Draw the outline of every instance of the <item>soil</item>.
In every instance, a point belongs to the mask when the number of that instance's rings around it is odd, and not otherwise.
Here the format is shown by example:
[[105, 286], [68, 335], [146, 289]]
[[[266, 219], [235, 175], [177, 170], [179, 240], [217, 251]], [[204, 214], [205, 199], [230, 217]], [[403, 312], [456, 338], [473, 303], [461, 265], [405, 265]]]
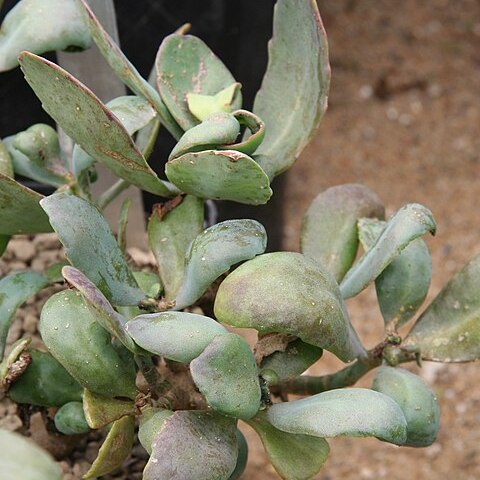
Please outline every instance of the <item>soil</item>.
[[[329, 37], [333, 75], [329, 110], [315, 139], [287, 175], [285, 209], [285, 250], [298, 250], [298, 234], [302, 214], [316, 195], [329, 186], [349, 182], [364, 183], [378, 193], [391, 213], [407, 202], [420, 202], [432, 209], [438, 224], [437, 236], [428, 240], [432, 253], [434, 274], [429, 300], [433, 297], [453, 273], [480, 250], [478, 235], [480, 220], [475, 201], [480, 192], [480, 104], [478, 97], [480, 87], [480, 3], [475, 0], [439, 0], [394, 2], [390, 0], [320, 0], [320, 8]], [[480, 369], [478, 364], [448, 365], [425, 363], [422, 369], [411, 367], [428, 382], [439, 397], [441, 409], [441, 428], [437, 442], [426, 449], [400, 448], [372, 439], [339, 438], [330, 441], [331, 454], [318, 478], [324, 480], [382, 479], [440, 480], [457, 477], [466, 480], [480, 479], [480, 416]], [[40, 270], [58, 260], [61, 254], [58, 243], [49, 235], [33, 239], [19, 238], [11, 242], [7, 252], [0, 260], [0, 274], [27, 268]], [[375, 345], [382, 338], [382, 322], [373, 290], [369, 289], [347, 304], [352, 320], [367, 347]], [[97, 433], [82, 441], [72, 456], [60, 463], [67, 480], [79, 479], [95, 456], [101, 441]], [[259, 440], [248, 427], [242, 426], [250, 445], [249, 465], [242, 478], [252, 480], [273, 480], [279, 478], [266, 460]], [[36, 329], [38, 313], [34, 302], [42, 303], [49, 293], [28, 302], [19, 312], [8, 339], [11, 343], [23, 334], [32, 335], [34, 347], [40, 344]], [[131, 460], [111, 478], [140, 479], [146, 456], [138, 445]], [[5, 399], [0, 402], [0, 427], [22, 431], [22, 422], [15, 406]], [[338, 361], [327, 355], [309, 373], [323, 374], [341, 367]], [[139, 264], [147, 265], [151, 259], [149, 255], [136, 250], [131, 252]], [[368, 386], [371, 379], [368, 375], [359, 385]]]

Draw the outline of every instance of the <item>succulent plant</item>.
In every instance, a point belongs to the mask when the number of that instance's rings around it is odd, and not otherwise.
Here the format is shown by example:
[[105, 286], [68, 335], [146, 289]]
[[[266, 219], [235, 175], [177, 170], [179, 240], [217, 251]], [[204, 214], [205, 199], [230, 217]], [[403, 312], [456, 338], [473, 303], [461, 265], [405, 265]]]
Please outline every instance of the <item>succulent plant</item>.
[[[480, 358], [480, 257], [475, 258], [449, 282], [403, 338], [397, 330], [415, 317], [426, 297], [431, 278], [431, 258], [423, 236], [436, 230], [432, 214], [424, 205], [406, 204], [387, 220], [381, 199], [364, 186], [352, 184], [335, 186], [319, 194], [304, 216], [300, 252], [266, 252], [267, 234], [262, 224], [250, 219], [229, 220], [204, 228], [205, 200], [231, 200], [252, 205], [265, 204], [272, 195], [271, 180], [291, 166], [314, 133], [326, 109], [330, 75], [326, 35], [314, 0], [277, 0], [268, 67], [251, 112], [242, 105], [241, 85], [202, 41], [181, 29], [163, 40], [155, 61], [154, 82], [145, 81], [105, 31], [84, 0], [62, 0], [62, 18], [52, 14], [60, 2], [52, 0], [22, 0], [6, 17], [0, 34], [1, 71], [20, 65], [26, 79], [50, 116], [76, 144], [71, 157], [61, 149], [55, 130], [41, 123], [0, 141], [0, 244], [3, 252], [11, 236], [55, 231], [65, 248], [66, 260], [42, 273], [15, 272], [0, 279], [0, 379], [4, 392], [18, 403], [56, 409], [54, 424], [59, 434], [82, 437], [92, 429], [109, 428], [104, 443], [85, 478], [99, 477], [117, 469], [130, 454], [138, 422], [138, 439], [150, 456], [143, 475], [144, 480], [176, 479], [223, 480], [239, 478], [245, 466], [248, 447], [237, 426], [240, 419], [256, 430], [277, 473], [286, 480], [312, 479], [322, 467], [329, 453], [328, 438], [339, 436], [372, 437], [398, 445], [424, 447], [435, 441], [440, 419], [435, 395], [419, 377], [399, 366], [414, 361], [466, 362]], [[141, 272], [125, 254], [125, 228], [129, 204], [124, 202], [116, 238], [102, 211], [130, 183], [160, 197], [148, 223], [148, 239], [159, 271]], [[88, 48], [94, 42], [117, 75], [134, 93], [103, 104], [93, 92], [61, 67], [37, 55], [52, 49]], [[60, 477], [51, 458], [17, 435], [0, 431], [0, 460], [5, 478], [15, 478], [20, 464], [26, 479], [49, 480]], [[379, 345], [366, 351], [352, 324], [344, 301], [374, 284], [385, 324]], [[53, 283], [60, 286], [42, 308], [39, 327], [45, 350], [31, 349], [28, 338], [19, 339], [4, 355], [8, 331], [17, 310], [26, 300]], [[147, 163], [161, 123], [177, 140], [161, 179]], [[324, 376], [301, 375], [321, 357], [326, 349], [348, 364], [336, 373]], [[91, 192], [95, 169], [100, 163], [120, 178], [115, 186], [96, 199]], [[56, 187], [55, 193], [45, 198], [14, 180], [20, 174]], [[253, 349], [239, 333], [228, 327], [256, 329], [259, 338]], [[378, 369], [371, 388], [348, 388], [372, 369]], [[302, 395], [306, 398], [288, 401], [288, 394]]]

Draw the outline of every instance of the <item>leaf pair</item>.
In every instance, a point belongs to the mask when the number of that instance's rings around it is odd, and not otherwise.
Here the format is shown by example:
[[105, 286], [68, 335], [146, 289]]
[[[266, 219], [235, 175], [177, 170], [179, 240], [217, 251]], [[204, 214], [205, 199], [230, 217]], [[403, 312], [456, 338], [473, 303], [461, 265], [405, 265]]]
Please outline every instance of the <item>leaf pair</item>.
[[181, 363], [190, 363], [190, 369], [193, 380], [212, 408], [220, 413], [239, 418], [251, 418], [259, 410], [261, 394], [256, 363], [248, 344], [238, 335], [229, 332], [221, 325], [212, 319], [201, 315], [183, 312], [164, 312], [166, 313], [141, 315], [129, 321], [126, 327], [127, 331], [139, 346], [152, 353]]

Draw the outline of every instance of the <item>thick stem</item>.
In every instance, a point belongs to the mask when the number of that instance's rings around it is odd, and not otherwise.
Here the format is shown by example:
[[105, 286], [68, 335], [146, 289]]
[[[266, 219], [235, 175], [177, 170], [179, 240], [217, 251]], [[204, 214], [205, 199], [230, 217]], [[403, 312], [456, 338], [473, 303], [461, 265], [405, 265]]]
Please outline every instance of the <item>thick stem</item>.
[[100, 210], [104, 210], [107, 206], [125, 190], [131, 185], [127, 180], [120, 179], [103, 193], [99, 198], [97, 204]]
[[[300, 395], [313, 395], [330, 390], [342, 388], [354, 385], [358, 380], [371, 370], [381, 365], [384, 357], [383, 352], [386, 346], [385, 342], [381, 344], [369, 351], [367, 356], [354, 362], [341, 370], [332, 374], [321, 376], [301, 376], [284, 382], [274, 387], [272, 391], [284, 394], [288, 393]], [[395, 358], [396, 364], [415, 360], [415, 356], [403, 352], [399, 349], [395, 348], [395, 352], [391, 352], [391, 356]]]
[[169, 382], [163, 378], [153, 362], [152, 357], [148, 357], [136, 355], [135, 360], [144, 377], [151, 389], [152, 393], [156, 394], [159, 398], [170, 386]]

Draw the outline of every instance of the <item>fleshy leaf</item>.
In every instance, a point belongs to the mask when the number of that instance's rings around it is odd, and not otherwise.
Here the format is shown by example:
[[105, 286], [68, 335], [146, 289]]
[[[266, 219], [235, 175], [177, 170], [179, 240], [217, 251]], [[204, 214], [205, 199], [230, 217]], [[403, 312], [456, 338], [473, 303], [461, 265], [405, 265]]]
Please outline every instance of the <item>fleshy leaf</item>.
[[102, 292], [105, 296], [115, 304], [122, 305], [134, 305], [144, 298], [144, 294], [139, 288], [131, 272], [111, 230], [106, 220], [94, 205], [83, 199], [66, 193], [58, 193], [42, 199], [41, 205], [49, 217], [50, 222], [57, 233], [66, 250], [66, 255], [71, 264], [83, 272]]
[[281, 478], [287, 480], [308, 480], [318, 473], [326, 460], [329, 453], [329, 446], [325, 439], [308, 435], [287, 433], [276, 428], [268, 421], [265, 414], [261, 412], [247, 422], [257, 433], [261, 440], [270, 461]]
[[165, 421], [168, 417], [172, 416], [174, 412], [170, 410], [158, 408], [147, 408], [142, 411], [142, 415], [140, 417], [140, 424], [138, 434], [138, 439], [147, 452], [151, 455], [152, 451], [152, 444], [154, 439], [163, 427]]
[[159, 114], [160, 119], [162, 123], [173, 136], [177, 139], [182, 135], [183, 131], [177, 124], [161, 99], [156, 89], [149, 84], [126, 57], [117, 45], [104, 29], [85, 0], [77, 0], [83, 11], [87, 22], [90, 29], [90, 33], [94, 41], [107, 62], [120, 80], [132, 90], [135, 94], [148, 100], [155, 108]]
[[250, 155], [254, 153], [262, 142], [265, 135], [265, 124], [257, 115], [245, 110], [238, 110], [232, 113], [242, 126], [246, 126], [246, 133], [242, 141], [231, 145], [228, 148]]
[[[386, 326], [387, 330], [395, 330], [412, 318], [425, 300], [430, 285], [432, 268], [431, 257], [427, 246], [423, 239], [417, 238], [410, 243], [385, 269], [375, 280], [376, 291], [379, 304]], [[370, 219], [360, 219], [359, 224], [359, 236], [365, 250], [368, 251], [378, 238], [385, 227], [386, 222]], [[366, 237], [370, 238], [369, 242]]]
[[66, 435], [75, 435], [89, 432], [90, 428], [86, 421], [81, 402], [69, 402], [61, 407], [56, 413], [54, 419], [56, 429]]
[[168, 179], [181, 190], [201, 198], [234, 201], [240, 203], [256, 205], [265, 204], [273, 193], [270, 187], [268, 177], [259, 165], [250, 157], [240, 152], [232, 150], [206, 150], [201, 152], [187, 153], [168, 162], [166, 166], [166, 174]]
[[22, 0], [8, 13], [3, 22], [0, 31], [0, 71], [10, 70], [18, 65], [17, 57], [24, 50], [39, 54], [55, 50], [82, 50], [90, 47], [91, 41], [88, 29], [74, 0]]
[[357, 221], [363, 217], [369, 217], [384, 218], [384, 208], [379, 198], [365, 186], [356, 184], [346, 184], [329, 188], [316, 197], [306, 212], [303, 220], [301, 238], [301, 249], [303, 253], [315, 259], [331, 272], [339, 283], [354, 262], [358, 247], [358, 236]]
[[238, 455], [236, 433], [235, 420], [209, 412], [195, 411], [178, 411], [165, 420], [163, 427], [155, 437], [152, 444], [152, 454], [144, 470], [143, 479], [148, 480], [166, 479], [175, 480], [193, 479], [198, 480], [223, 480], [228, 479], [235, 467]]
[[444, 362], [465, 362], [480, 359], [480, 330], [479, 326], [480, 314], [480, 297], [479, 293], [480, 275], [480, 255], [472, 260], [450, 280], [417, 321], [401, 346], [418, 346], [423, 359]]
[[9, 177], [13, 178], [14, 174], [12, 159], [3, 140], [0, 140], [0, 173]]
[[67, 290], [56, 294], [49, 298], [42, 310], [39, 328], [43, 341], [51, 353], [76, 380], [84, 387], [100, 395], [112, 397], [120, 397], [135, 398], [137, 391], [135, 384], [136, 373], [133, 358], [122, 355], [112, 345], [111, 336], [100, 324], [97, 319], [87, 307], [80, 294], [72, 290]]
[[194, 303], [220, 275], [228, 271], [230, 267], [243, 261], [248, 260], [265, 251], [267, 241], [265, 229], [260, 223], [254, 220], [244, 219], [242, 220], [230, 220], [219, 223], [207, 229], [193, 241], [186, 255], [185, 264], [185, 271], [182, 285], [176, 298], [175, 309], [181, 309]]
[[115, 310], [102, 293], [82, 272], [75, 268], [70, 266], [65, 266], [62, 270], [62, 275], [69, 284], [78, 289], [88, 307], [90, 308], [102, 327], [116, 337], [132, 352], [138, 353], [138, 349], [130, 337], [125, 330], [126, 319]]
[[129, 455], [133, 446], [135, 431], [135, 421], [134, 417], [128, 416], [115, 421], [109, 431], [105, 440], [100, 449], [97, 457], [89, 470], [83, 477], [85, 479], [100, 477], [113, 471], [120, 467]]
[[388, 396], [375, 391], [361, 388], [351, 388], [329, 391], [298, 400], [276, 404], [268, 408], [267, 417], [274, 427], [286, 432], [323, 437], [349, 436], [360, 437], [373, 436], [394, 444], [401, 445], [405, 443], [407, 422], [401, 409], [397, 403]]
[[[44, 109], [75, 142], [88, 154], [103, 164], [119, 177], [153, 194], [171, 196], [173, 192], [170, 186], [165, 182], [161, 181], [150, 167], [122, 124], [88, 88], [59, 66], [47, 60], [24, 51], [19, 58], [25, 78], [40, 100]], [[51, 85], [56, 85], [52, 90]]]
[[142, 290], [147, 297], [155, 299], [159, 297], [163, 290], [163, 286], [159, 277], [156, 273], [148, 271], [134, 271], [133, 274], [135, 279]]
[[214, 95], [207, 95], [192, 93], [187, 93], [187, 102], [189, 110], [198, 120], [203, 121], [211, 115], [218, 112], [231, 113], [232, 111], [232, 107], [231, 105], [241, 87], [240, 83], [236, 82], [220, 91]]
[[0, 173], [0, 234], [7, 235], [51, 232], [52, 230], [47, 216], [40, 206], [39, 201], [44, 197], [36, 192], [22, 185], [11, 178]]
[[264, 141], [258, 150], [256, 159], [271, 178], [289, 168], [312, 137], [326, 109], [330, 78], [330, 70], [326, 34], [323, 27], [315, 0], [278, 0], [275, 7], [273, 30], [273, 37], [269, 44], [269, 62], [261, 87], [255, 99], [253, 111], [266, 123], [266, 133]]
[[238, 447], [238, 454], [236, 466], [234, 470], [228, 480], [238, 480], [244, 472], [247, 464], [248, 458], [248, 444], [244, 436], [241, 431], [237, 429], [236, 432]]
[[[157, 117], [157, 113], [148, 101], [140, 97], [131, 95], [118, 97], [112, 100], [105, 105], [118, 119], [124, 127], [129, 135], [131, 135], [144, 128]], [[89, 155], [80, 147], [76, 144], [73, 151], [73, 166], [76, 176], [94, 163], [95, 159]]]
[[261, 393], [258, 375], [258, 371], [254, 356], [245, 340], [237, 334], [229, 333], [224, 335], [217, 336], [213, 340], [198, 357], [191, 362], [190, 369], [193, 380], [212, 408], [223, 414], [238, 418], [249, 419], [257, 413], [260, 407]]
[[407, 204], [398, 211], [388, 222], [384, 230], [376, 242], [352, 268], [348, 271], [340, 285], [340, 289], [344, 298], [349, 298], [358, 294], [380, 275], [385, 269], [412, 241], [428, 232], [435, 234], [436, 226], [432, 213], [424, 206], [417, 204]]
[[165, 290], [165, 298], [169, 301], [174, 299], [181, 285], [185, 267], [185, 255], [190, 244], [203, 229], [204, 217], [204, 202], [196, 197], [188, 195], [184, 197], [179, 197], [166, 204], [154, 206], [153, 212], [148, 224], [148, 236], [150, 247], [157, 261], [159, 271]]
[[401, 408], [405, 416], [407, 423], [407, 438], [404, 445], [415, 447], [425, 447], [430, 445], [435, 441], [439, 427], [439, 408], [436, 396], [420, 377], [402, 368], [395, 368], [387, 366], [382, 366], [376, 372], [372, 385], [372, 389], [391, 397]]
[[219, 321], [241, 328], [255, 328], [261, 333], [286, 333], [297, 336], [305, 342], [330, 351], [344, 361], [350, 361], [366, 353], [351, 325], [337, 285], [329, 273], [313, 260], [299, 253], [287, 252], [278, 252], [259, 256], [245, 263], [232, 272], [220, 285], [215, 302], [215, 314]]
[[198, 152], [213, 149], [219, 146], [234, 144], [240, 132], [240, 125], [238, 121], [232, 114], [226, 113], [217, 113], [212, 115], [197, 125], [186, 131], [169, 155], [169, 160], [180, 156], [190, 152]]
[[94, 393], [85, 388], [83, 396], [83, 410], [87, 424], [93, 429], [99, 429], [127, 415], [135, 415], [137, 410], [133, 401], [105, 397]]
[[266, 357], [262, 361], [260, 366], [262, 370], [273, 370], [277, 376], [279, 381], [284, 381], [299, 376], [318, 360], [322, 357], [323, 351], [321, 348], [309, 344], [299, 339], [289, 343], [284, 351], [277, 351]]
[[[187, 94], [215, 95], [235, 83], [235, 80], [223, 63], [213, 53], [204, 42], [195, 36], [178, 34], [173, 34], [166, 37], [161, 44], [156, 60], [158, 88], [163, 101], [179, 125], [186, 131], [200, 123], [188, 108]], [[231, 102], [232, 111], [241, 108], [242, 98], [240, 90], [236, 90], [234, 97]]]
[[27, 439], [20, 434], [2, 429], [0, 429], [0, 461], [2, 472], [2, 477], [6, 480], [61, 480], [63, 476], [59, 467], [51, 456], [32, 441]]
[[48, 285], [48, 280], [43, 276], [34, 272], [18, 272], [5, 276], [0, 281], [0, 359], [3, 358], [8, 332], [13, 321], [17, 310], [24, 302], [34, 295], [40, 290]]
[[224, 327], [211, 318], [187, 312], [166, 312], [149, 314], [137, 316], [126, 324], [126, 330], [139, 346], [150, 352], [178, 362], [188, 363], [201, 354], [204, 350], [217, 335], [228, 333]]
[[76, 401], [81, 402], [83, 389], [79, 384], [55, 358], [51, 354], [35, 350], [29, 350], [32, 361], [20, 378], [13, 383], [8, 392], [8, 396], [15, 402], [19, 404], [27, 404], [48, 407], [59, 407], [67, 403]]

